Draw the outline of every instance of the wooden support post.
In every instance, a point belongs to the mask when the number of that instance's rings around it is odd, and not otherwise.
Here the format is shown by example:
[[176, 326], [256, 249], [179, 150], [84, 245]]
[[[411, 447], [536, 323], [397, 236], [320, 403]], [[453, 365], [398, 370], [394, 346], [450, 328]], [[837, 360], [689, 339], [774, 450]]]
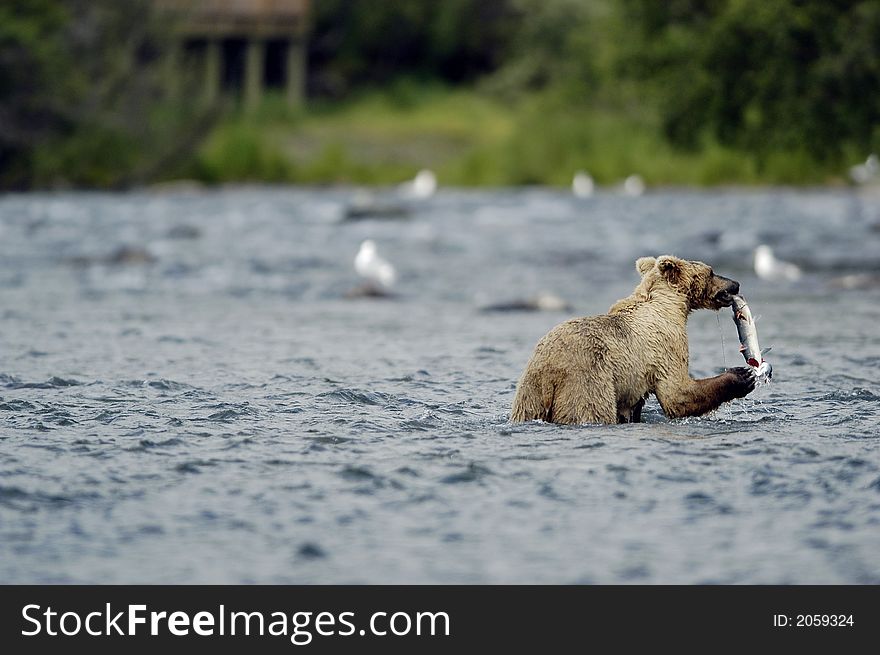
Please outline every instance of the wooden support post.
[[206, 104], [211, 105], [216, 103], [219, 95], [221, 78], [222, 50], [221, 42], [217, 39], [209, 39], [206, 44], [204, 66], [204, 76], [203, 99]]
[[248, 40], [246, 48], [245, 75], [245, 108], [251, 111], [258, 106], [262, 96], [265, 61], [265, 42], [261, 39], [253, 38]]
[[306, 82], [305, 77], [305, 41], [301, 38], [295, 38], [288, 41], [286, 51], [286, 99], [289, 106], [298, 107], [302, 105], [304, 100]]
[[167, 49], [162, 60], [162, 77], [165, 88], [169, 95], [176, 98], [179, 94], [181, 90], [180, 78], [181, 76], [183, 56], [183, 45], [179, 40], [174, 39], [167, 45]]

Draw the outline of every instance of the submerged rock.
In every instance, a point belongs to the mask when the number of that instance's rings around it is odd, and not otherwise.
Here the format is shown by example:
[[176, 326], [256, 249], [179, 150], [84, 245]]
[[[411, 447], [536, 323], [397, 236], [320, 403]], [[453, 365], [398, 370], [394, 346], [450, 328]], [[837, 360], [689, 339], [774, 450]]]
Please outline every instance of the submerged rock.
[[516, 299], [509, 301], [485, 306], [480, 308], [482, 312], [531, 312], [542, 311], [555, 312], [570, 311], [573, 309], [572, 305], [560, 297], [549, 293], [543, 293], [533, 297], [524, 299]]
[[123, 266], [128, 265], [138, 265], [151, 264], [156, 262], [157, 258], [145, 248], [137, 246], [121, 246], [107, 255], [102, 256], [84, 255], [73, 256], [63, 259], [65, 263], [78, 267], [87, 267], [97, 265]]

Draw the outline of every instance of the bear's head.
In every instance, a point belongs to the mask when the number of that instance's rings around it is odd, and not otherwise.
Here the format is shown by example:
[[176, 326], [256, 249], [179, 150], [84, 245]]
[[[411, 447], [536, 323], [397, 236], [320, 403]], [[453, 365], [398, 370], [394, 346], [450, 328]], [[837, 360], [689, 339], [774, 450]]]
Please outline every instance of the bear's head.
[[717, 310], [731, 305], [734, 297], [739, 291], [739, 282], [715, 274], [710, 266], [702, 262], [685, 260], [672, 256], [664, 255], [657, 257], [644, 257], [637, 260], [636, 267], [642, 278], [641, 289], [648, 295], [660, 285], [667, 287], [686, 298], [689, 309], [708, 309]]

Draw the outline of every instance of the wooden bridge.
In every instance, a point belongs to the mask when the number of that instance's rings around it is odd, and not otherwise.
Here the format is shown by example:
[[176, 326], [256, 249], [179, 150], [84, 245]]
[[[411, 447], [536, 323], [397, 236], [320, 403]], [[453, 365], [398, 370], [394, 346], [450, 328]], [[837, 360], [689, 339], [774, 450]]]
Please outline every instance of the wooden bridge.
[[202, 94], [206, 102], [213, 103], [223, 94], [242, 95], [246, 107], [257, 106], [265, 88], [283, 89], [289, 105], [298, 105], [304, 99], [307, 20], [310, 0], [154, 0], [158, 10], [170, 17], [179, 41], [177, 64], [188, 72], [195, 70], [203, 81]]

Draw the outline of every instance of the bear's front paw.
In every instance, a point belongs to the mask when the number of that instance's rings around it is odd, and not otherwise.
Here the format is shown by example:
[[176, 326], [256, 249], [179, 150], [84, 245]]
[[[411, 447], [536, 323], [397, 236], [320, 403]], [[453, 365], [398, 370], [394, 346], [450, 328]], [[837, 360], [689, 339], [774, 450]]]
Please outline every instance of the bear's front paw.
[[754, 367], [747, 366], [728, 369], [727, 373], [731, 376], [731, 389], [733, 398], [742, 398], [755, 389], [756, 383], [756, 376]]

